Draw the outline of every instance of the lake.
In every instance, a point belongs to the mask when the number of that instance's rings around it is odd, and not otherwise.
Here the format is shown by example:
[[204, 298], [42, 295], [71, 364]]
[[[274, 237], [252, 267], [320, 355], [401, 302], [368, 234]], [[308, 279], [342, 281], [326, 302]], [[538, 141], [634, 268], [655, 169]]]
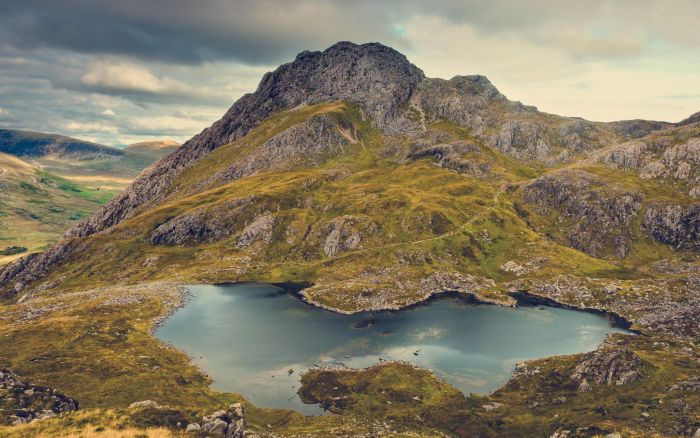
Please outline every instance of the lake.
[[465, 393], [490, 393], [509, 380], [516, 363], [525, 360], [594, 350], [610, 332], [626, 332], [611, 326], [607, 319], [597, 314], [544, 306], [511, 308], [489, 305], [479, 305], [454, 297], [445, 297], [399, 312], [377, 312], [348, 315], [337, 314], [307, 304], [282, 288], [267, 284], [245, 283], [230, 285], [199, 285], [187, 287], [192, 295], [187, 305], [176, 311], [156, 333], [158, 337], [187, 353], [214, 381], [214, 389], [240, 393], [259, 407], [291, 408], [306, 414], [322, 414], [320, 406], [303, 404], [296, 395], [301, 373], [315, 366], [362, 367], [378, 363], [380, 359], [408, 361], [431, 370]]

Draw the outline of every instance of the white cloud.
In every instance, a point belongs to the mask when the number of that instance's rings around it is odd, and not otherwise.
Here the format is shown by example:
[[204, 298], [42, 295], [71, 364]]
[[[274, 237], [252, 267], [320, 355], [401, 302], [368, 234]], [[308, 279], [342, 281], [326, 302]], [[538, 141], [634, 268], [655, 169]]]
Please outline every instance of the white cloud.
[[83, 123], [79, 122], [70, 122], [65, 126], [68, 131], [80, 133], [117, 133], [118, 129], [116, 126], [104, 124], [99, 122], [87, 122]]
[[125, 127], [128, 132], [145, 135], [174, 136], [191, 135], [200, 131], [211, 124], [211, 120], [202, 120], [173, 116], [155, 116], [151, 117], [144, 117], [132, 118], [126, 121]]
[[[449, 78], [455, 75], [484, 74], [508, 98], [539, 107], [541, 111], [602, 121], [640, 118], [658, 120], [677, 121], [700, 109], [700, 102], [696, 99], [673, 99], [672, 95], [700, 95], [700, 82], [697, 75], [700, 59], [692, 56], [681, 57], [676, 53], [656, 53], [635, 56], [638, 47], [633, 39], [612, 39], [602, 36], [596, 48], [597, 38], [583, 35], [574, 31], [549, 31], [552, 38], [556, 35], [566, 41], [542, 45], [537, 39], [525, 39], [514, 33], [484, 33], [472, 25], [422, 15], [404, 23], [405, 37], [412, 43], [406, 54], [409, 59], [424, 70], [427, 76]], [[594, 59], [592, 52], [606, 55], [605, 59]], [[619, 52], [630, 56], [613, 56]]]
[[107, 116], [114, 116], [116, 115], [114, 111], [110, 108], [108, 108], [101, 112], [103, 113], [100, 114]]
[[92, 64], [81, 78], [82, 83], [91, 88], [104, 91], [108, 90], [115, 91], [160, 94], [181, 94], [191, 91], [190, 87], [183, 83], [171, 78], [157, 76], [145, 67], [137, 64], [115, 61], [100, 61]]
[[1, 107], [0, 108], [0, 117], [4, 117], [10, 115], [10, 114], [9, 110], [5, 109]]

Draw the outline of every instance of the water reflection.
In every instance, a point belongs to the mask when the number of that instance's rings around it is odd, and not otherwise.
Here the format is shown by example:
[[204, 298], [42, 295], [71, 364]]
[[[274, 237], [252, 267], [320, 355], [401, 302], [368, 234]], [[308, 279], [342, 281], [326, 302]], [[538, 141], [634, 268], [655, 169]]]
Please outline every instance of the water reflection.
[[506, 308], [494, 306], [468, 304], [454, 298], [433, 301], [429, 304], [400, 312], [383, 312], [348, 316], [332, 313], [305, 304], [277, 287], [263, 284], [240, 284], [221, 286], [202, 285], [189, 287], [193, 295], [189, 304], [175, 313], [157, 333], [159, 337], [185, 351], [213, 378], [215, 389], [239, 392], [259, 406], [292, 408], [308, 414], [321, 414], [320, 407], [303, 404], [296, 395], [300, 373], [314, 366], [362, 367], [377, 363], [380, 359], [408, 361], [432, 370], [464, 392], [485, 393], [493, 391], [507, 381], [516, 363], [523, 360], [593, 350], [609, 332], [621, 331], [611, 327], [605, 318], [593, 314], [549, 307]]

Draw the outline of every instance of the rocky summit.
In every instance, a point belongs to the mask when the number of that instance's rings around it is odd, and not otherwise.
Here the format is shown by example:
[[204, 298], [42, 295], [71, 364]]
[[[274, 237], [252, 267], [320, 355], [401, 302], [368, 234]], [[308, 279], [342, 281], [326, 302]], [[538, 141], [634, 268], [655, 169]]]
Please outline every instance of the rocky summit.
[[[0, 329], [13, 345], [0, 352], [0, 365], [62, 390], [81, 401], [81, 421], [95, 422], [96, 409], [124, 427], [162, 426], [198, 434], [244, 436], [242, 414], [245, 405], [245, 433], [260, 436], [322, 436], [331, 429], [335, 435], [379, 436], [405, 433], [458, 436], [638, 436], [691, 436], [700, 426], [700, 402], [694, 384], [700, 368], [700, 118], [695, 115], [679, 123], [638, 120], [604, 123], [540, 112], [536, 107], [509, 100], [483, 75], [464, 75], [448, 79], [428, 78], [403, 55], [385, 45], [340, 42], [322, 52], [301, 52], [294, 60], [263, 76], [257, 89], [236, 101], [222, 118], [147, 169], [125, 191], [67, 232], [58, 244], [0, 268]], [[390, 363], [360, 371], [326, 370], [303, 377], [301, 393], [341, 415], [312, 419], [253, 406], [238, 397], [212, 392], [208, 379], [180, 352], [164, 348], [150, 335], [154, 324], [185, 301], [176, 284], [239, 282], [243, 281], [293, 284], [306, 302], [340, 313], [405, 308], [444, 292], [455, 292], [479, 302], [508, 306], [546, 304], [598, 312], [637, 333], [617, 336], [590, 354], [550, 358], [518, 366], [512, 381], [491, 395], [467, 397], [426, 371]], [[144, 407], [122, 414], [103, 412], [154, 398], [169, 408]], [[94, 382], [106, 379], [105, 391], [94, 392]]]

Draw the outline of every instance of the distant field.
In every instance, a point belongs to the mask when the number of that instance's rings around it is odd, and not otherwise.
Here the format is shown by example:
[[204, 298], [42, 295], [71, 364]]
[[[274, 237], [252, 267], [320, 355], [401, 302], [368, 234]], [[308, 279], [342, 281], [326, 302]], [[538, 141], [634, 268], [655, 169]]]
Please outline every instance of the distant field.
[[65, 178], [45, 171], [33, 164], [11, 155], [0, 153], [0, 264], [5, 264], [30, 252], [40, 251], [56, 242], [69, 227], [90, 214], [113, 197], [130, 182], [131, 178], [108, 175], [68, 175], [68, 171]]

